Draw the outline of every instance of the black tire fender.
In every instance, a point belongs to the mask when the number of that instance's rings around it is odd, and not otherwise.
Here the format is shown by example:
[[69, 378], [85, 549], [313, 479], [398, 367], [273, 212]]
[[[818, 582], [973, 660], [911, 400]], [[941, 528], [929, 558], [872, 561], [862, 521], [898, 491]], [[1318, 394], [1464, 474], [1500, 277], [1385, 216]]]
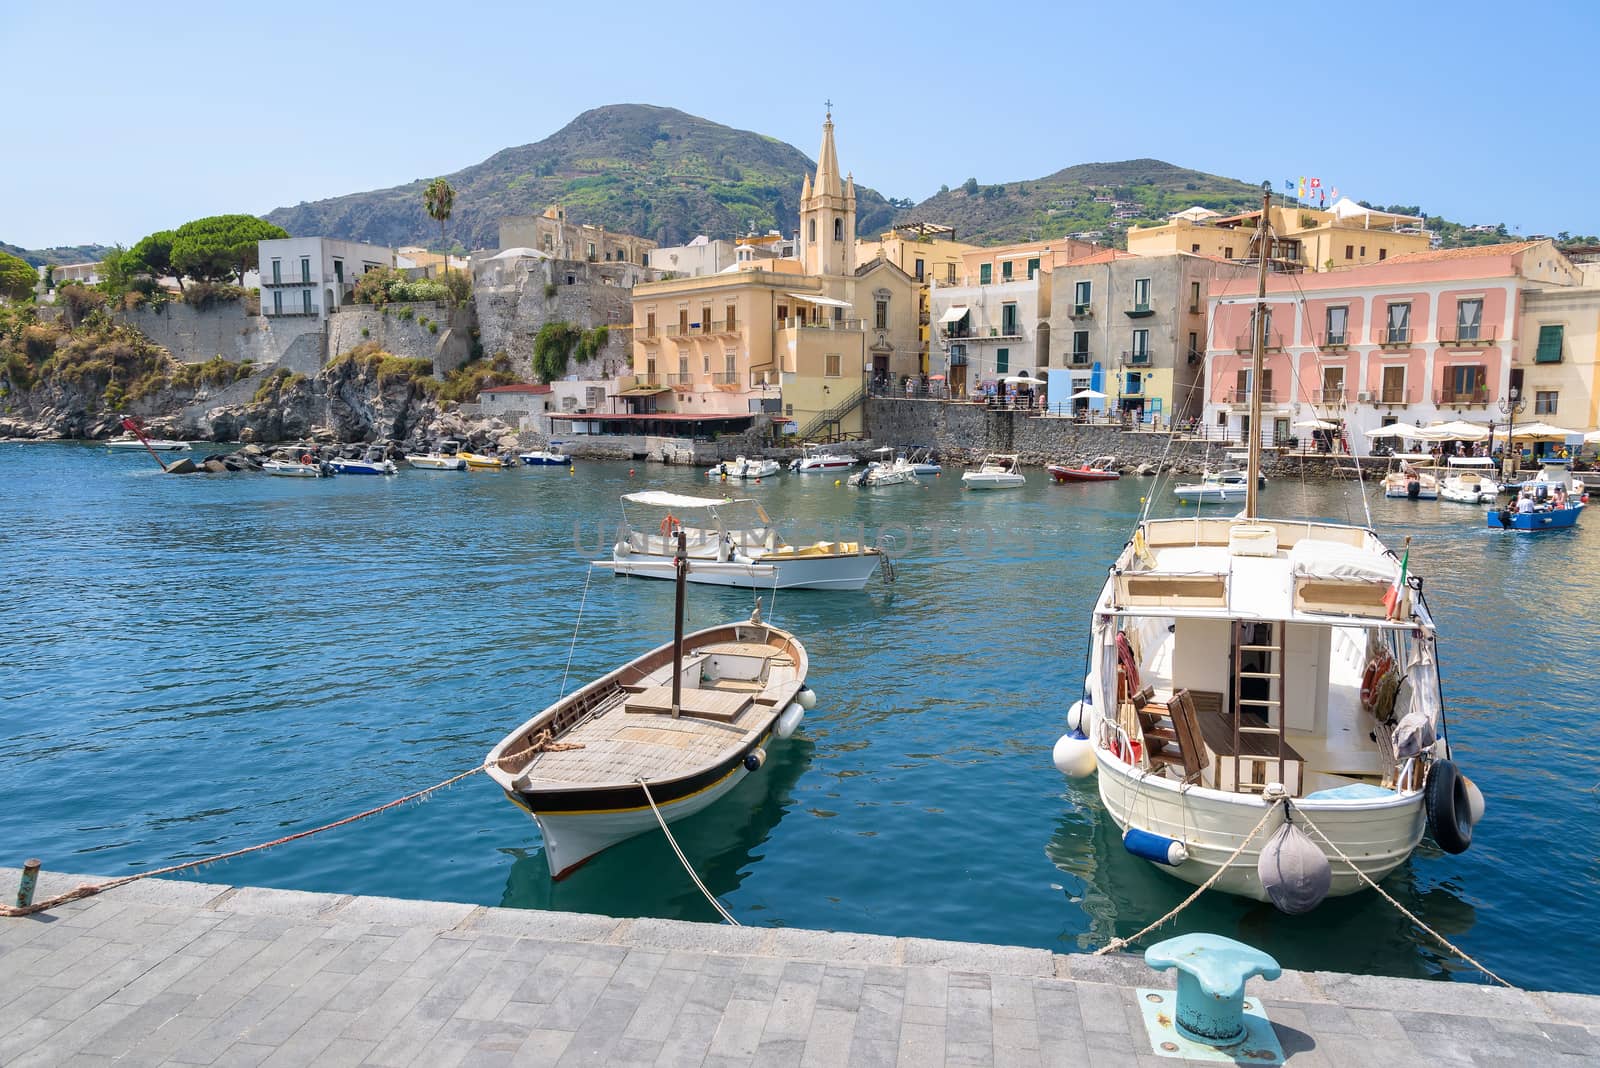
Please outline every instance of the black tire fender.
[[1425, 789], [1425, 803], [1428, 829], [1437, 844], [1447, 853], [1459, 854], [1467, 850], [1471, 843], [1472, 833], [1466, 784], [1451, 760], [1437, 760], [1432, 763]]

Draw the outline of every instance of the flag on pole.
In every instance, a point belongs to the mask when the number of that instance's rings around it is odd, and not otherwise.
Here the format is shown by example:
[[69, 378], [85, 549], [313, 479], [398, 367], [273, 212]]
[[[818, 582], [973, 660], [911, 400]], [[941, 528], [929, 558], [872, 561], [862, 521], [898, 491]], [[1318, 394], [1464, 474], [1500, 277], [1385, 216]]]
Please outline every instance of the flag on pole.
[[1383, 600], [1386, 610], [1386, 619], [1394, 619], [1399, 608], [1406, 582], [1409, 558], [1409, 536], [1406, 541], [1405, 550], [1396, 579], [1391, 587], [1385, 595]]
[[1319, 190], [1321, 186], [1320, 177], [1311, 177], [1309, 183], [1311, 190]]
[[1339, 196], [1339, 191], [1336, 187], [1332, 187], [1329, 192], [1329, 196], [1334, 199], [1337, 200]]
[[1285, 179], [1283, 184], [1286, 192], [1291, 193], [1294, 191], [1294, 183], [1292, 179]]
[[1298, 196], [1304, 197], [1306, 192], [1306, 180], [1305, 176], [1300, 176], [1299, 181]]

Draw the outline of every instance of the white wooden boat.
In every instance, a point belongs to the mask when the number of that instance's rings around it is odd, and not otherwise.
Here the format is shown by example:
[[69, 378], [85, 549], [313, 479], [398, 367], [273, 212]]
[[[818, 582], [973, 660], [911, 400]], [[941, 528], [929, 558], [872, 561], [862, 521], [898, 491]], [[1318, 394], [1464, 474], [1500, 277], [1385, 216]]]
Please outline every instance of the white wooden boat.
[[1455, 503], [1482, 504], [1492, 502], [1500, 492], [1500, 486], [1491, 476], [1496, 462], [1490, 457], [1450, 457], [1447, 462], [1447, 469], [1444, 479], [1438, 483], [1438, 499]]
[[796, 636], [760, 621], [759, 610], [749, 620], [683, 634], [683, 581], [698, 565], [681, 552], [674, 562], [679, 579], [676, 639], [625, 664], [537, 713], [495, 746], [486, 759], [486, 770], [511, 800], [533, 816], [542, 834], [550, 874], [558, 880], [607, 847], [659, 827], [656, 811], [667, 825], [707, 808], [764, 765], [768, 747], [791, 736], [816, 698], [806, 685], [809, 660]]
[[778, 461], [764, 458], [748, 458], [741, 455], [732, 460], [723, 461], [707, 469], [706, 476], [712, 479], [757, 479], [774, 476], [781, 473], [782, 468]]
[[135, 450], [147, 448], [152, 451], [185, 451], [191, 449], [191, 443], [184, 441], [161, 439], [149, 439], [143, 442], [137, 437], [118, 437], [105, 441], [106, 448], [113, 450]]
[[[819, 542], [803, 547], [787, 545], [758, 501], [747, 499], [737, 500], [695, 497], [659, 491], [646, 491], [623, 495], [623, 527], [610, 560], [598, 562], [618, 575], [673, 580], [676, 533], [686, 532], [689, 556], [694, 563], [688, 582], [751, 588], [861, 590], [885, 557], [881, 550], [856, 542]], [[638, 528], [632, 526], [640, 512], [645, 516]], [[640, 506], [630, 516], [628, 505]]]
[[327, 474], [320, 463], [290, 460], [268, 459], [262, 463], [262, 469], [269, 475], [280, 477], [309, 478], [319, 478]]
[[824, 446], [808, 442], [803, 444], [803, 456], [790, 462], [790, 470], [800, 473], [819, 473], [847, 469], [856, 466], [856, 459], [851, 456], [828, 452]]
[[1422, 469], [1421, 465], [1431, 463], [1433, 459], [1429, 453], [1413, 454], [1396, 454], [1392, 459], [1395, 468], [1385, 475], [1383, 482], [1385, 498], [1420, 500], [1436, 500], [1439, 495], [1439, 481], [1436, 475]]
[[1025, 478], [1019, 470], [1019, 454], [990, 454], [985, 456], [977, 469], [964, 472], [962, 476], [963, 485], [970, 490], [989, 490], [1022, 487], [1025, 483]]
[[[1115, 561], [1092, 610], [1087, 677], [1053, 756], [1059, 769], [1073, 777], [1097, 776], [1100, 798], [1129, 852], [1191, 884], [1217, 877], [1216, 888], [1299, 912], [1366, 886], [1356, 869], [1377, 881], [1409, 858], [1426, 829], [1449, 854], [1468, 848], [1483, 798], [1452, 762], [1443, 722], [1434, 621], [1406, 567], [1369, 529], [1324, 522], [1258, 518], [1255, 487], [1249, 477], [1240, 518], [1142, 519]], [[1258, 315], [1266, 315], [1266, 257], [1261, 258]], [[1264, 351], [1258, 341], [1252, 356], [1255, 380], [1261, 379]], [[1252, 441], [1246, 473], [1258, 472], [1260, 443]], [[1249, 425], [1260, 426], [1260, 395], [1255, 393]], [[1312, 823], [1350, 863], [1306, 829]]]
[[895, 457], [893, 448], [883, 447], [875, 450], [880, 459], [870, 461], [866, 468], [851, 475], [847, 482], [852, 486], [872, 488], [906, 484], [919, 484], [913, 464], [904, 456]]

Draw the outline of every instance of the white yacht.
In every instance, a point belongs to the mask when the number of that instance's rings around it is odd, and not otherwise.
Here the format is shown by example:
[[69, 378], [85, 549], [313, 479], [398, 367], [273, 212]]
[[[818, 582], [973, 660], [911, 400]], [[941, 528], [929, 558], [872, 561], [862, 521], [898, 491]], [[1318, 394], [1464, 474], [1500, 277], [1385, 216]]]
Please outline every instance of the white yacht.
[[[1447, 854], [1466, 850], [1483, 809], [1483, 796], [1453, 764], [1443, 721], [1434, 621], [1406, 565], [1370, 529], [1326, 522], [1260, 518], [1255, 487], [1247, 476], [1243, 513], [1237, 518], [1142, 519], [1116, 559], [1092, 610], [1087, 675], [1053, 757], [1069, 777], [1098, 776], [1099, 795], [1127, 850], [1182, 880], [1273, 903], [1286, 912], [1305, 912], [1325, 898], [1363, 890], [1361, 873], [1376, 881], [1407, 860], [1426, 830]], [[1258, 316], [1266, 315], [1266, 257], [1260, 257]], [[1259, 442], [1251, 442], [1247, 473], [1259, 470]], [[1260, 426], [1260, 394], [1251, 396], [1251, 426]], [[1251, 359], [1260, 380], [1264, 353], [1258, 339]], [[1264, 209], [1256, 247], [1268, 241]]]
[[883, 447], [875, 450], [879, 458], [870, 462], [866, 468], [851, 475], [848, 481], [848, 485], [867, 488], [919, 483], [913, 464], [904, 456], [895, 457], [893, 448]]
[[[599, 562], [620, 576], [672, 579], [676, 575], [674, 559], [677, 531], [686, 532], [691, 567], [688, 582], [752, 588], [854, 590], [862, 589], [885, 557], [881, 550], [859, 542], [820, 541], [807, 546], [787, 545], [758, 501], [702, 498], [661, 491], [645, 491], [623, 495], [623, 531], [610, 560]], [[652, 519], [642, 528], [634, 528], [628, 505], [637, 505]]]
[[1025, 478], [1019, 471], [1019, 454], [990, 454], [985, 456], [977, 469], [964, 472], [961, 480], [966, 488], [974, 490], [986, 490], [1022, 487], [1025, 483]]
[[1453, 456], [1448, 459], [1445, 477], [1438, 485], [1437, 494], [1439, 499], [1456, 503], [1479, 504], [1492, 502], [1500, 492], [1500, 486], [1491, 476], [1496, 462], [1490, 457], [1465, 457]]
[[856, 459], [851, 456], [829, 452], [825, 447], [814, 443], [803, 443], [803, 456], [790, 462], [790, 470], [799, 473], [818, 473], [848, 469], [856, 465]]
[[723, 461], [708, 469], [706, 473], [708, 478], [717, 479], [757, 479], [779, 475], [781, 467], [778, 461], [764, 458], [747, 458], [741, 455], [732, 460]]

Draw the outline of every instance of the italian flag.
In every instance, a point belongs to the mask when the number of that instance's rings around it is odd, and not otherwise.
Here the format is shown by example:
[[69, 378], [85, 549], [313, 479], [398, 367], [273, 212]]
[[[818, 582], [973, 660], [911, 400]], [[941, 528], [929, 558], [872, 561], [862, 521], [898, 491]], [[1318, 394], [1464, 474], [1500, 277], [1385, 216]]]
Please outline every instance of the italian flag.
[[1409, 558], [1409, 537], [1396, 579], [1384, 597], [1387, 619], [1394, 619], [1401, 603], [1407, 575]]

